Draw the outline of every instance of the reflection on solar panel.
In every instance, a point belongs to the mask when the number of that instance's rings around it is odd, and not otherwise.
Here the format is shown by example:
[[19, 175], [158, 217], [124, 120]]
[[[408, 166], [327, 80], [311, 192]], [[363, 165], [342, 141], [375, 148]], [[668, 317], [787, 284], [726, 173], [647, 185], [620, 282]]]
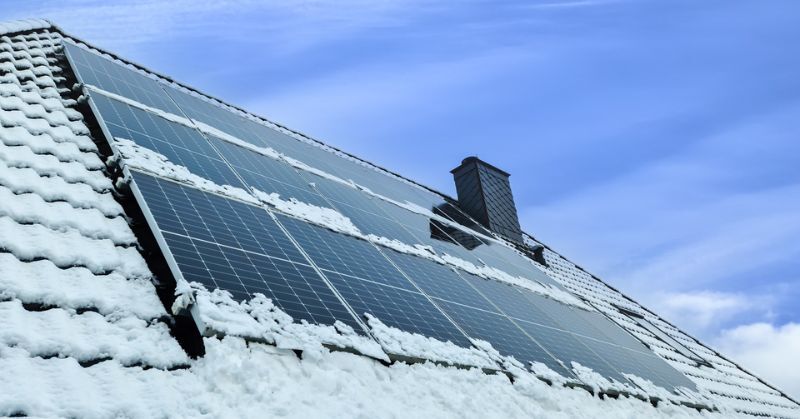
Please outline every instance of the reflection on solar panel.
[[[132, 169], [133, 188], [176, 276], [228, 291], [241, 301], [261, 292], [296, 319], [327, 325], [339, 320], [364, 333], [362, 315], [369, 313], [387, 325], [469, 348], [472, 338], [488, 341], [498, 351], [525, 363], [539, 362], [569, 378], [573, 361], [589, 367], [610, 379], [625, 382], [625, 372], [640, 375], [668, 388], [695, 385], [602, 315], [566, 305], [518, 287], [478, 277], [419, 256], [401, 253], [285, 215]], [[479, 266], [485, 264], [511, 274], [564, 290], [516, 250], [485, 238], [490, 234], [438, 195], [304, 141], [233, 110], [223, 108], [67, 42], [66, 50], [83, 82], [193, 121], [182, 124], [92, 91], [90, 98], [104, 132], [164, 155], [168, 160], [213, 183], [277, 194], [281, 197], [339, 211], [363, 232], [410, 245], [428, 245], [437, 255], [448, 254]], [[425, 211], [413, 211], [354, 187], [311, 173], [197, 129], [203, 123], [258, 147], [267, 147], [401, 203], [411, 202]], [[446, 221], [456, 220], [475, 225], [473, 230]]]

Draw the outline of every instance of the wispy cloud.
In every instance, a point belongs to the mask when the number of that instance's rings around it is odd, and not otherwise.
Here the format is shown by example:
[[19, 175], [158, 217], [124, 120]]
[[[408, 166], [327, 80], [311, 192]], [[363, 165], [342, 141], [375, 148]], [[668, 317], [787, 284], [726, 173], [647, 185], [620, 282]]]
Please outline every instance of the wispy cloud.
[[20, 4], [8, 11], [16, 16], [31, 16], [49, 18], [68, 31], [106, 47], [131, 49], [138, 45], [187, 36], [263, 43], [282, 48], [313, 42], [319, 42], [367, 27], [395, 25], [407, 11], [425, 5], [416, 1], [379, 1], [349, 0], [340, 2], [324, 1], [303, 1], [269, 2], [250, 0], [176, 0], [170, 1], [150, 0], [138, 1], [124, 0], [111, 3], [94, 0], [73, 0], [69, 1], [48, 1]]
[[769, 310], [772, 303], [770, 295], [748, 295], [741, 293], [732, 293], [716, 291], [702, 290], [701, 291], [656, 293], [650, 300], [652, 306], [659, 315], [668, 320], [685, 328], [690, 333], [704, 337], [714, 336], [722, 325], [736, 318], [746, 314], [750, 316], [767, 317], [771, 314]]
[[[796, 151], [790, 139], [796, 134], [791, 129], [772, 130], [771, 126], [783, 126], [798, 110], [793, 107], [739, 126], [732, 126], [675, 155], [588, 189], [584, 189], [554, 202], [527, 208], [522, 211], [523, 224], [557, 248], [561, 241], [592, 269], [598, 270], [626, 288], [641, 291], [656, 288], [675, 291], [702, 290], [718, 286], [726, 278], [776, 262], [790, 260], [800, 254], [800, 217], [800, 180], [792, 174], [791, 162], [781, 157]], [[775, 178], [759, 185], [746, 175], [756, 170], [766, 170], [761, 176]], [[765, 148], [776, 148], [765, 154]]]
[[771, 383], [786, 391], [796, 399], [800, 398], [800, 370], [797, 363], [797, 355], [800, 351], [800, 323], [789, 323], [779, 326], [760, 322], [741, 326], [723, 331], [715, 341], [713, 346], [744, 367]]
[[555, 1], [533, 2], [528, 3], [523, 7], [530, 9], [563, 9], [578, 8], [602, 6], [621, 2], [624, 0], [563, 0], [561, 1]]

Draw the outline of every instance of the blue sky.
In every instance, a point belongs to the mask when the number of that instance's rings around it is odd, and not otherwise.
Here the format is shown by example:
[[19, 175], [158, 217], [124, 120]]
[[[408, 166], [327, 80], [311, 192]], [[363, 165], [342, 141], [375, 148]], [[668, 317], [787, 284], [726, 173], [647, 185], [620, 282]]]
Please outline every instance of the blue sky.
[[476, 155], [510, 172], [523, 228], [638, 300], [773, 381], [800, 395], [800, 366], [787, 373], [786, 362], [795, 362], [790, 350], [800, 351], [800, 190], [800, 3], [793, 1], [569, 1], [314, 1], [273, 3], [258, 1], [187, 1], [101, 2], [83, 0], [68, 2], [27, 2], [4, 7], [5, 18], [48, 17], [72, 34], [447, 193], [455, 193], [449, 171], [465, 156]]

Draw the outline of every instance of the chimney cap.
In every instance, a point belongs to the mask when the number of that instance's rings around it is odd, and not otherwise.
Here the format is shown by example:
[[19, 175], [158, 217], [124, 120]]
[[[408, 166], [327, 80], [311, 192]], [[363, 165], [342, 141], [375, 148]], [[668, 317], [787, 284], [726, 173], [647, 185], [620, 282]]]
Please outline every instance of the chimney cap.
[[493, 165], [482, 160], [476, 156], [469, 156], [464, 158], [459, 166], [449, 171], [454, 174], [461, 169], [466, 166], [472, 163], [479, 164], [490, 168], [507, 177], [511, 177], [509, 173], [501, 169], [500, 169]]

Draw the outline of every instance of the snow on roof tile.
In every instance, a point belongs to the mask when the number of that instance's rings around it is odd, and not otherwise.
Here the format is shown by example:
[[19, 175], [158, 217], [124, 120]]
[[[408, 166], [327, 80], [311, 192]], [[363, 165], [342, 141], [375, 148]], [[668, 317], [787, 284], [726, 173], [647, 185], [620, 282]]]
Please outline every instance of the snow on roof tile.
[[20, 20], [5, 22], [0, 22], [0, 35], [3, 35], [11, 33], [35, 30], [51, 28], [52, 25], [48, 21], [41, 19], [23, 19], [25, 20]]

